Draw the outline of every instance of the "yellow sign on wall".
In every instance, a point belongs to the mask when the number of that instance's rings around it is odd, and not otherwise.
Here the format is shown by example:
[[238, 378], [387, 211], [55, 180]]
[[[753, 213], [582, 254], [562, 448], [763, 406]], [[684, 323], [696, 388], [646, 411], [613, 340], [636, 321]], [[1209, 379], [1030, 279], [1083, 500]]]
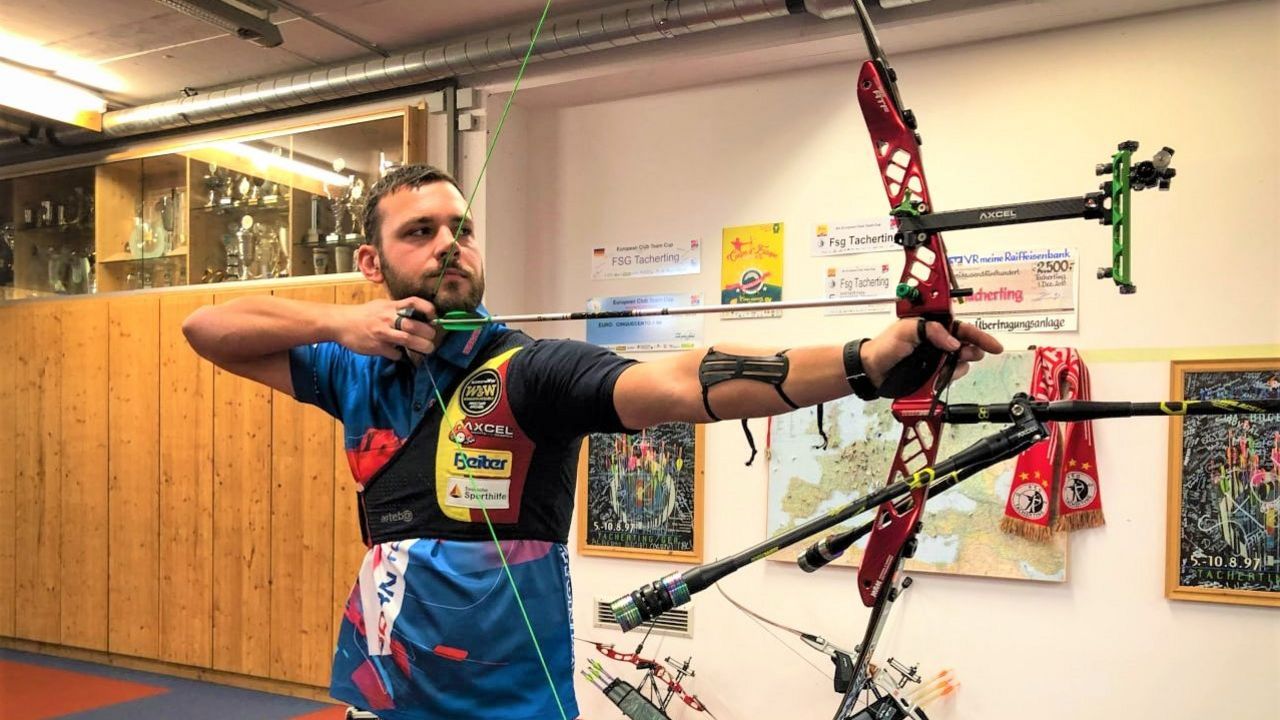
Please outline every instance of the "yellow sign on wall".
[[[721, 304], [761, 304], [781, 301], [783, 296], [783, 249], [784, 223], [773, 223], [724, 228], [722, 232]], [[729, 317], [769, 317], [778, 315], [780, 311], [762, 311], [730, 315]]]

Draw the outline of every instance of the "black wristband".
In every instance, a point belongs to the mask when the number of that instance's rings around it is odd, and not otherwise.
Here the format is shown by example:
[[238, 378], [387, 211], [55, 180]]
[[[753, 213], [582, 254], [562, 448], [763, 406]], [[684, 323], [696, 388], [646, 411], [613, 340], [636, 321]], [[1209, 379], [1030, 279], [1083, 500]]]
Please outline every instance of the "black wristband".
[[851, 341], [844, 346], [843, 353], [843, 363], [846, 380], [856, 396], [865, 401], [870, 401], [878, 399], [877, 389], [865, 371], [860, 354], [862, 345], [869, 339], [864, 338], [859, 340]]

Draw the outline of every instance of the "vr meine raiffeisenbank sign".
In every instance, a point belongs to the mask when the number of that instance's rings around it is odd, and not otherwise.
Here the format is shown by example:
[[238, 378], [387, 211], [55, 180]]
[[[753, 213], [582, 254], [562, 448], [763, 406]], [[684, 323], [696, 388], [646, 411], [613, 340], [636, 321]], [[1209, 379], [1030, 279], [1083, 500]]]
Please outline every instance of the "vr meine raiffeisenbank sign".
[[619, 279], [639, 277], [696, 274], [700, 272], [701, 243], [698, 239], [686, 240], [660, 240], [597, 246], [592, 249], [592, 280]]
[[973, 289], [973, 295], [953, 305], [953, 312], [987, 332], [1065, 332], [1078, 330], [1078, 288], [1079, 264], [1076, 248], [1061, 247], [1045, 249], [1011, 249], [992, 252], [961, 253], [948, 256], [958, 287]]

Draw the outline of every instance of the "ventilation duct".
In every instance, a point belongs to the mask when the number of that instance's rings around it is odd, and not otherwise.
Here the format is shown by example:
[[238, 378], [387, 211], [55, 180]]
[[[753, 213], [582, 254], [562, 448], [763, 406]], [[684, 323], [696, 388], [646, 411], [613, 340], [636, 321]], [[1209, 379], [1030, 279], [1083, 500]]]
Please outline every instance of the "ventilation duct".
[[[518, 65], [527, 50], [535, 25], [525, 25], [354, 63], [339, 64], [208, 91], [202, 94], [105, 113], [101, 135], [69, 128], [49, 133], [47, 144], [11, 137], [0, 139], [0, 163], [15, 163], [47, 156], [116, 144], [118, 138], [175, 131], [203, 125], [394, 90]], [[530, 61], [548, 60], [806, 13], [825, 19], [847, 17], [853, 13], [850, 0], [654, 0], [560, 18], [548, 18]], [[872, 2], [871, 12], [878, 16], [882, 10]], [[197, 0], [204, 3], [226, 2], [222, 0]], [[945, 0], [937, 5], [956, 4]]]
[[[431, 46], [409, 52], [248, 83], [180, 99], [111, 112], [104, 115], [103, 134], [110, 136], [125, 136], [173, 129], [257, 113], [291, 108], [518, 65], [526, 51], [535, 26], [526, 26]], [[798, 3], [785, 0], [683, 0], [679, 2], [651, 2], [546, 21], [531, 59], [545, 60], [789, 15]]]

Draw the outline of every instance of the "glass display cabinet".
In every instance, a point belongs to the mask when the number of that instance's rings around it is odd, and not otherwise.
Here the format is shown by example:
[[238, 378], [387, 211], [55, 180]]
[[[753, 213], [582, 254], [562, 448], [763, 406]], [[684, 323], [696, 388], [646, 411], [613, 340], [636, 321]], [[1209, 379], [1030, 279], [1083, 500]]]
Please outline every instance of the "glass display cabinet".
[[252, 139], [221, 141], [183, 148], [176, 152], [0, 181], [0, 299], [62, 294], [79, 294], [352, 272], [352, 253], [363, 240], [363, 212], [368, 190], [387, 170], [403, 162], [409, 115], [398, 115]]
[[95, 213], [93, 168], [79, 168], [7, 181], [0, 190], [0, 199], [4, 200], [5, 210], [0, 211], [0, 239], [5, 247], [0, 252], [0, 282], [6, 299], [45, 294], [90, 292], [93, 286]]

